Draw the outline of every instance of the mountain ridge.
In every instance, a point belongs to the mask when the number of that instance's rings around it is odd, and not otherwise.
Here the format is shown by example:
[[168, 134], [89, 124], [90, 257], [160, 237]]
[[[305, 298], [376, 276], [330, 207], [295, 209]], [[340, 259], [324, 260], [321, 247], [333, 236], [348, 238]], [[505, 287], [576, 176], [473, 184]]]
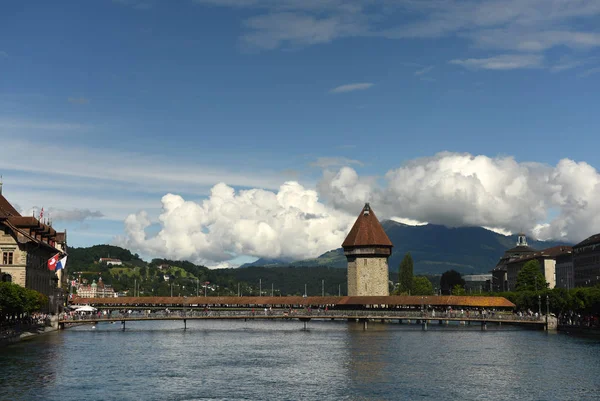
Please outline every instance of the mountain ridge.
[[[412, 226], [390, 220], [383, 220], [381, 224], [394, 246], [389, 262], [389, 271], [397, 271], [401, 260], [407, 252], [411, 252], [414, 262], [414, 274], [440, 274], [450, 269], [454, 269], [464, 274], [476, 274], [489, 272], [496, 264], [506, 250], [515, 246], [517, 242], [517, 235], [507, 236], [482, 227], [448, 227], [441, 225], [429, 224], [417, 226]], [[322, 254], [318, 257], [283, 263], [270, 259], [262, 258], [252, 263], [245, 264], [239, 267], [262, 266], [276, 267], [293, 266], [297, 267], [324, 266], [346, 268], [346, 260], [341, 247]], [[571, 245], [560, 242], [529, 240], [529, 246], [539, 250], [558, 245]]]

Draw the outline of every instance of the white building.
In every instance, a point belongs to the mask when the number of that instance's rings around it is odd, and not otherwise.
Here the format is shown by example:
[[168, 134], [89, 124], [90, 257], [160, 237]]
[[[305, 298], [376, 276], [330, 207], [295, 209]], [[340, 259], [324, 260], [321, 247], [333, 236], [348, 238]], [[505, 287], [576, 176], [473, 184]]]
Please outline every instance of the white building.
[[121, 265], [123, 264], [121, 260], [120, 259], [110, 258], [100, 258], [99, 261], [99, 263], [105, 263], [108, 265]]

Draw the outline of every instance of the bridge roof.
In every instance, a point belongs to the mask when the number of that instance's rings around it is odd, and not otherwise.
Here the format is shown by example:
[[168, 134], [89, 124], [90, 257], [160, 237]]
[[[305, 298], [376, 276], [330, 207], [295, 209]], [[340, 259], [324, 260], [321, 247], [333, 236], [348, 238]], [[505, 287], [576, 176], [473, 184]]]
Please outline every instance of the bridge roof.
[[407, 306], [416, 306], [425, 305], [451, 307], [504, 308], [515, 308], [515, 304], [502, 297], [474, 296], [381, 296], [310, 297], [290, 296], [288, 297], [161, 297], [129, 297], [107, 298], [77, 298], [73, 299], [73, 304], [86, 304], [111, 306], [148, 306], [152, 305], [161, 306], [181, 305], [238, 306], [258, 306], [262, 307], [273, 305], [333, 305], [363, 306], [372, 305]]

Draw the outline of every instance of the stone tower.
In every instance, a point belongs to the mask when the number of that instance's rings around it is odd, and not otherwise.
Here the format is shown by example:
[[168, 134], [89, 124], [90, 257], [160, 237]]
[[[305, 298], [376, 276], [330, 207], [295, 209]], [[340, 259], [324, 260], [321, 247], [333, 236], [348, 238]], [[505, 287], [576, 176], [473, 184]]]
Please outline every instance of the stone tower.
[[356, 221], [342, 245], [348, 264], [348, 296], [389, 296], [389, 286], [388, 259], [391, 254], [393, 245], [384, 230], [368, 203], [366, 203]]

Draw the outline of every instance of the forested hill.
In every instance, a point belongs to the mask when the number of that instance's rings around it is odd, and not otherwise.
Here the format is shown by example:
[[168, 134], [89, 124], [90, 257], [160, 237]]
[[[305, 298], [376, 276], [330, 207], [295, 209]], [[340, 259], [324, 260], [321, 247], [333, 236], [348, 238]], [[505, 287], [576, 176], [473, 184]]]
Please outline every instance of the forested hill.
[[[506, 236], [481, 227], [465, 227], [451, 228], [439, 225], [428, 224], [421, 226], [411, 226], [385, 219], [381, 224], [394, 245], [393, 252], [389, 260], [389, 269], [397, 272], [401, 259], [409, 251], [414, 259], [414, 268], [415, 274], [440, 274], [450, 269], [456, 270], [464, 274], [485, 273], [489, 272], [496, 264], [505, 251], [515, 246], [517, 241], [517, 235]], [[346, 260], [342, 248], [327, 252], [317, 258], [285, 263], [262, 259], [244, 267], [261, 265], [270, 266], [326, 266], [346, 268]], [[540, 250], [565, 243], [528, 240], [529, 245], [533, 248]]]
[[[137, 285], [141, 296], [155, 296], [184, 295], [188, 296], [203, 295], [206, 287], [206, 295], [237, 295], [238, 291], [243, 295], [258, 295], [261, 288], [263, 295], [300, 295], [304, 293], [305, 285], [309, 295], [319, 295], [324, 283], [326, 294], [346, 294], [346, 270], [324, 267], [305, 267], [301, 268], [287, 267], [256, 267], [245, 269], [227, 269], [211, 270], [204, 266], [187, 261], [177, 261], [157, 258], [149, 262], [144, 261], [136, 254], [132, 254], [129, 250], [109, 245], [98, 245], [85, 248], [70, 248], [66, 271], [71, 280], [80, 278], [89, 284], [93, 280], [98, 281], [101, 276], [103, 282], [110, 285], [118, 292], [125, 292], [132, 296]], [[124, 264], [117, 266], [112, 266], [98, 262], [101, 257], [120, 259]]]

